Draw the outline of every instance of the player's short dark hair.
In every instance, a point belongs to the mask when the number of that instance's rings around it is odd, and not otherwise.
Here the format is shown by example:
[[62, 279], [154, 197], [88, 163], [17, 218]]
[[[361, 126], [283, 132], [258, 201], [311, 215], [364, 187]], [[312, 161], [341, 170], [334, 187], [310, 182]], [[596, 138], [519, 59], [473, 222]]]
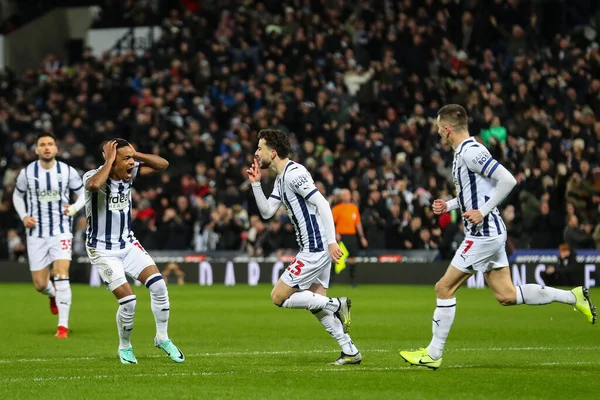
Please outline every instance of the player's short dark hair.
[[130, 144], [127, 140], [120, 138], [115, 138], [103, 142], [101, 145], [101, 150], [102, 152], [105, 144], [112, 140], [116, 141], [117, 145], [116, 149], [118, 150], [118, 149], [129, 146]]
[[121, 148], [130, 146], [130, 144], [127, 140], [120, 138], [115, 138], [117, 139], [113, 139], [116, 141], [117, 145], [116, 150], [117, 148], [117, 150]]
[[56, 137], [53, 133], [47, 132], [43, 132], [36, 135], [36, 144], [41, 139], [45, 137], [49, 137], [53, 139], [55, 143], [57, 142], [57, 138]]
[[289, 139], [286, 133], [280, 130], [274, 129], [262, 129], [258, 134], [258, 140], [263, 139], [268, 147], [276, 151], [280, 158], [284, 158], [288, 157], [291, 152], [291, 147]]
[[452, 126], [456, 130], [462, 130], [466, 131], [468, 128], [468, 116], [465, 108], [460, 105], [456, 104], [450, 104], [444, 106], [438, 110], [438, 115], [442, 123]]

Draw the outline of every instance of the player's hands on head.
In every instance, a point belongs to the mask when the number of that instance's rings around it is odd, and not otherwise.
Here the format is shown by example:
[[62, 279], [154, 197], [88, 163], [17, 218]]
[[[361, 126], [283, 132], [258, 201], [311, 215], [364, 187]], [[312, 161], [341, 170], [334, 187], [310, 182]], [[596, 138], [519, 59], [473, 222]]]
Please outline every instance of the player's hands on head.
[[249, 179], [251, 183], [260, 182], [261, 176], [261, 171], [259, 163], [257, 159], [255, 157], [253, 164], [247, 171]]
[[470, 210], [462, 214], [463, 217], [467, 219], [470, 223], [477, 224], [478, 224], [483, 220], [483, 216], [481, 212], [478, 210]]
[[25, 227], [26, 228], [30, 229], [34, 227], [36, 223], [35, 217], [27, 216], [23, 218], [23, 223]]
[[333, 261], [337, 263], [339, 260], [343, 255], [343, 253], [338, 243], [336, 242], [328, 245], [328, 249], [331, 257]]
[[133, 152], [133, 156], [131, 156], [135, 159], [137, 155], [137, 153], [135, 149], [132, 144], [129, 144], [129, 146]]
[[103, 154], [104, 156], [106, 161], [111, 164], [115, 162], [117, 153], [117, 143], [115, 140], [111, 140], [104, 145], [103, 150]]
[[446, 201], [439, 199], [437, 199], [433, 201], [432, 209], [435, 215], [438, 215], [443, 214], [447, 212], [447, 208]]

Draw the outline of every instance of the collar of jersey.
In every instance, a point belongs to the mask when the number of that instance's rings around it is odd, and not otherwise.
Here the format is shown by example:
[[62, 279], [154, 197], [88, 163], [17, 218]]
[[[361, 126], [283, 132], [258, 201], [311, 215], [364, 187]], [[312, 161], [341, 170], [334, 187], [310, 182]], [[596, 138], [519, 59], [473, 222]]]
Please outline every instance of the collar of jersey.
[[457, 153], [461, 151], [465, 144], [475, 141], [473, 137], [469, 137], [463, 141], [457, 146], [456, 151]]
[[294, 163], [293, 160], [289, 160], [287, 164], [286, 162], [286, 166], [285, 166], [283, 171], [281, 175], [284, 175], [287, 170], [287, 169], [290, 165]]

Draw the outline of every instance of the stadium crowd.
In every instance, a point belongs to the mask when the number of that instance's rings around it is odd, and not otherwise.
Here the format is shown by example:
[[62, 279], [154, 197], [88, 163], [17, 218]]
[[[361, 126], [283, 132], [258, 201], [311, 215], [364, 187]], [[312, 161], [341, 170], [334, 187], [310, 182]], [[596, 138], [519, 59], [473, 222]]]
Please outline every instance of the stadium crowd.
[[[161, 39], [141, 57], [129, 50], [95, 59], [87, 48], [80, 63], [69, 65], [51, 55], [40, 67], [17, 74], [7, 70], [0, 76], [1, 198], [1, 251], [13, 257], [23, 253], [23, 228], [10, 202], [18, 170], [36, 157], [32, 150], [37, 132], [50, 131], [60, 138], [59, 157], [82, 172], [102, 164], [100, 145], [114, 136], [130, 140], [138, 150], [162, 155], [171, 162], [165, 174], [138, 180], [134, 203], [134, 232], [147, 249], [194, 250], [247, 250], [255, 256], [296, 248], [292, 226], [283, 210], [271, 221], [261, 221], [246, 174], [256, 147], [256, 134], [261, 128], [274, 127], [290, 133], [294, 158], [308, 166], [319, 188], [334, 205], [340, 188], [349, 188], [359, 208], [370, 249], [438, 249], [448, 258], [462, 238], [461, 216], [454, 212], [436, 218], [429, 207], [434, 198], [452, 198], [454, 189], [451, 176], [452, 150], [440, 144], [435, 122], [437, 109], [447, 103], [462, 103], [471, 115], [470, 129], [517, 178], [518, 184], [501, 210], [509, 231], [509, 253], [514, 247], [553, 248], [566, 241], [574, 248], [600, 248], [600, 121], [600, 53], [595, 25], [600, 10], [596, 2], [576, 2], [580, 7], [562, 17], [570, 29], [551, 28], [529, 1], [512, 0], [468, 1], [433, 0], [417, 1], [362, 0], [345, 2], [325, 0], [230, 1], [197, 2], [189, 0], [163, 18]], [[85, 217], [80, 217], [75, 226], [75, 252], [84, 253]], [[264, 172], [263, 187], [269, 193], [275, 178]]]

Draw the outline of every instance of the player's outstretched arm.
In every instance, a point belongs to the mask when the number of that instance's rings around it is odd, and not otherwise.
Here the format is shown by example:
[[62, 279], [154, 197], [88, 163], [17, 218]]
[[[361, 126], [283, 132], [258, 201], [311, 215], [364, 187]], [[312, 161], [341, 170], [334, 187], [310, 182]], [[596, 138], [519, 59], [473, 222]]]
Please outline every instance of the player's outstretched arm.
[[257, 160], [255, 160], [251, 168], [247, 170], [249, 178], [259, 211], [264, 219], [270, 219], [278, 210], [281, 204], [281, 197], [278, 191], [276, 184], [272, 193], [268, 200], [265, 196], [260, 183], [261, 173]]
[[[140, 166], [139, 173], [141, 175], [145, 175], [165, 170], [169, 165], [168, 161], [162, 157], [155, 155], [136, 152], [134, 148], [134, 153], [133, 158], [142, 164], [144, 164]], [[130, 145], [132, 149], [134, 147]]]
[[482, 146], [474, 146], [467, 149], [463, 154], [463, 158], [468, 168], [472, 171], [484, 177], [493, 179], [496, 183], [495, 188], [489, 200], [478, 209], [482, 217], [486, 216], [508, 196], [517, 183], [513, 175], [503, 166], [497, 161], [493, 159], [489, 151]]

